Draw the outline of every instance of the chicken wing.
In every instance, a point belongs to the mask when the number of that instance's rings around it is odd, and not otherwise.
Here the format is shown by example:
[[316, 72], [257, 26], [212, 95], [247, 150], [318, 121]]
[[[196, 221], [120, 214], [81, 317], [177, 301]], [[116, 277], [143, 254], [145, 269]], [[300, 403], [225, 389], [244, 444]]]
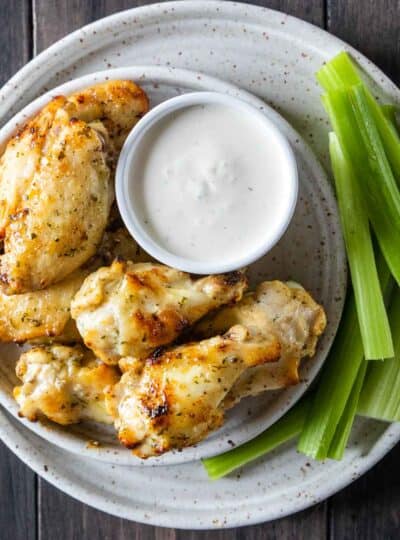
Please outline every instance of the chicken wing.
[[117, 363], [120, 358], [126, 356], [145, 358], [156, 348], [170, 343], [176, 339], [181, 332], [210, 311], [224, 304], [240, 300], [247, 283], [243, 273], [239, 272], [196, 279], [185, 273], [159, 264], [147, 263], [134, 264], [130, 262], [115, 261], [111, 266], [102, 268], [88, 277], [71, 303], [71, 313], [83, 338], [86, 345], [94, 351], [97, 356], [107, 363]]
[[197, 443], [222, 424], [224, 417], [224, 398], [241, 374], [251, 367], [275, 361], [279, 358], [280, 350], [279, 342], [273, 335], [265, 334], [262, 328], [250, 331], [239, 324], [231, 328], [225, 335], [216, 337], [197, 343], [186, 344], [149, 358], [142, 369], [140, 362], [131, 362], [131, 369], [125, 373], [118, 384], [110, 390], [107, 399], [107, 405], [110, 412], [116, 419], [115, 424], [121, 444], [133, 449], [135, 454], [142, 458], [158, 455], [170, 450], [182, 448]]
[[119, 371], [113, 367], [105, 365], [95, 358], [91, 352], [85, 350], [79, 346], [71, 347], [59, 345], [53, 345], [49, 347], [36, 347], [22, 354], [16, 366], [16, 372], [23, 384], [14, 389], [14, 396], [20, 407], [19, 415], [34, 421], [42, 417], [46, 417], [55, 422], [64, 425], [77, 423], [83, 420], [91, 420], [104, 423], [112, 423], [112, 419], [105, 408], [105, 393], [108, 387], [116, 384], [120, 376]]
[[53, 285], [46, 289], [22, 294], [8, 296], [0, 292], [0, 342], [22, 342], [39, 338], [52, 338], [63, 335], [66, 341], [79, 339], [79, 335], [70, 316], [70, 304], [74, 295], [79, 289], [89, 271], [77, 270], [61, 282]]
[[135, 124], [149, 109], [148, 97], [142, 89], [130, 80], [114, 80], [95, 85], [69, 96], [64, 108], [71, 118], [76, 117], [92, 126], [104, 135], [111, 167], [113, 167], [127, 136]]
[[61, 280], [85, 263], [95, 252], [103, 235], [113, 197], [111, 170], [122, 143], [128, 132], [148, 108], [147, 98], [142, 90], [130, 81], [114, 81], [89, 88], [68, 98], [56, 97], [14, 137], [10, 140], [0, 161], [0, 240], [3, 239], [3, 253], [0, 257], [0, 286], [5, 294], [18, 294], [44, 288]]
[[0, 342], [23, 342], [29, 340], [44, 342], [57, 340], [63, 342], [77, 342], [82, 340], [70, 315], [70, 307], [71, 301], [75, 294], [80, 288], [86, 276], [104, 264], [109, 264], [115, 257], [120, 257], [138, 262], [151, 260], [150, 256], [141, 249], [125, 228], [120, 228], [115, 231], [106, 232], [100, 247], [95, 257], [87, 267], [79, 269], [68, 276], [62, 281], [44, 289], [17, 295], [6, 295], [0, 292]]
[[232, 325], [240, 324], [250, 329], [255, 325], [261, 326], [272, 335], [276, 336], [281, 346], [281, 354], [278, 362], [255, 367], [244, 372], [227, 395], [224, 402], [225, 408], [229, 408], [246, 396], [256, 395], [267, 390], [278, 389], [299, 383], [298, 367], [302, 358], [314, 355], [319, 336], [323, 333], [326, 325], [326, 317], [324, 311], [302, 287], [294, 283], [285, 283], [278, 281], [262, 282], [254, 292], [246, 295], [241, 302], [233, 306], [224, 308], [197, 324], [193, 331], [193, 336], [200, 339], [223, 332]]

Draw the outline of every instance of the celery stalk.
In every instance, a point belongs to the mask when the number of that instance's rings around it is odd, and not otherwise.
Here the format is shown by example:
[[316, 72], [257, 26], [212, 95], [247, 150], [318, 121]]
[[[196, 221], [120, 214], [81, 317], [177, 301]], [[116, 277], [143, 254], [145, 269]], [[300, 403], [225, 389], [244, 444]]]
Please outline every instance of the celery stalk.
[[390, 163], [397, 181], [400, 186], [400, 139], [395, 123], [385, 114], [364, 82], [356, 66], [346, 52], [342, 52], [335, 57], [321, 68], [317, 74], [317, 78], [322, 87], [328, 92], [338, 90], [345, 90], [357, 85], [362, 84], [378, 130], [384, 144], [388, 159]]
[[366, 359], [380, 359], [393, 356], [393, 344], [375, 261], [374, 251], [369, 228], [368, 218], [358, 183], [355, 177], [351, 164], [346, 158], [335, 134], [331, 132], [329, 145], [342, 226], [350, 268], [360, 330]]
[[288, 411], [285, 415], [269, 428], [254, 439], [238, 447], [220, 455], [202, 460], [204, 466], [210, 478], [214, 480], [225, 476], [236, 469], [266, 454], [282, 444], [294, 438], [301, 432], [307, 413], [310, 403], [310, 393], [304, 397]]
[[[363, 360], [363, 349], [355, 305], [354, 297], [351, 293], [347, 300], [341, 323], [335, 341], [323, 368], [304, 426], [299, 439], [298, 450], [303, 453], [315, 459], [323, 459], [327, 458], [335, 435], [339, 439], [338, 426], [343, 415], [352, 391]], [[383, 257], [379, 257], [377, 261], [378, 271], [385, 301], [391, 293], [393, 281]]]
[[390, 307], [389, 316], [394, 337], [395, 357], [382, 363], [369, 363], [366, 378], [359, 401], [358, 412], [362, 415], [379, 419], [391, 422], [400, 421], [400, 291], [397, 287]]
[[344, 314], [332, 349], [325, 363], [317, 388], [315, 395], [298, 442], [298, 450], [303, 453], [315, 459], [325, 459], [328, 455], [329, 449], [353, 387], [360, 366], [363, 359], [363, 348], [358, 323], [354, 299], [352, 294], [346, 304]]
[[[393, 241], [393, 237], [400, 237], [400, 195], [393, 185], [393, 177], [382, 153], [382, 144], [375, 130], [368, 111], [363, 117], [364, 109], [359, 108], [354, 95], [351, 101], [350, 94], [354, 89], [363, 87], [354, 87], [349, 91], [332, 91], [322, 97], [323, 101], [331, 120], [332, 125], [341, 147], [348, 161], [353, 164], [353, 169], [363, 195], [368, 202], [368, 214], [377, 237], [379, 245], [396, 280], [400, 283], [400, 251]], [[371, 159], [378, 159], [378, 154], [381, 159], [379, 163], [373, 163]], [[376, 138], [380, 147], [375, 149]], [[370, 149], [372, 153], [370, 160], [368, 152]]]
[[316, 74], [317, 79], [321, 86], [328, 92], [335, 90], [340, 90], [360, 83], [362, 80], [356, 67], [347, 52], [342, 51], [323, 66]]
[[378, 242], [392, 273], [396, 280], [400, 285], [400, 251], [393, 239], [400, 238], [400, 193], [389, 162], [386, 155], [385, 148], [379, 134], [365, 90], [362, 85], [352, 87], [349, 91], [357, 124], [366, 149], [366, 154], [372, 174], [368, 174], [362, 180], [365, 184], [365, 195], [369, 205], [369, 214]]
[[354, 384], [347, 402], [343, 413], [336, 430], [328, 452], [328, 457], [337, 460], [341, 460], [343, 456], [351, 431], [351, 430], [357, 410], [361, 390], [365, 379], [368, 364], [365, 360], [362, 361]]

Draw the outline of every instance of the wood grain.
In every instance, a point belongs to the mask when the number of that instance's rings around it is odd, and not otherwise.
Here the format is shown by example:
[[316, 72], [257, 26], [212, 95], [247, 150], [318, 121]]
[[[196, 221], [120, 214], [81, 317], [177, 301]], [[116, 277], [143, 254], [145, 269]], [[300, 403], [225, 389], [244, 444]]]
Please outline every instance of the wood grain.
[[360, 539], [365, 540], [395, 540], [399, 539], [400, 523], [400, 473], [399, 469], [400, 449], [397, 447], [389, 453], [382, 462], [375, 466], [372, 470], [346, 489], [332, 498], [330, 508], [330, 540]]
[[0, 0], [0, 19], [1, 23], [0, 40], [1, 53], [0, 56], [0, 87], [20, 68], [30, 59], [32, 52], [31, 11], [30, 1], [26, 0], [21, 0], [17, 2], [13, 2], [8, 0]]
[[19, 540], [35, 540], [37, 530], [36, 475], [25, 466], [4, 444], [0, 442], [0, 538], [6, 540], [6, 539]]
[[[82, 26], [103, 17], [122, 10], [153, 3], [147, 0], [74, 0], [67, 2], [63, 0], [35, 0], [34, 5], [34, 45], [36, 54], [65, 35]], [[248, 0], [249, 3], [271, 8], [299, 17], [318, 26], [323, 26], [325, 17], [324, 0]]]
[[318, 0], [245, 0], [246, 3], [267, 7], [273, 9], [298, 17], [323, 28], [325, 20], [325, 2]]
[[34, 46], [36, 54], [67, 34], [80, 27], [101, 18], [119, 11], [152, 3], [145, 0], [46, 0], [34, 0]]
[[[81, 503], [67, 496], [60, 491], [41, 480], [39, 487], [39, 501], [38, 510], [39, 514], [38, 531], [38, 540], [117, 540], [130, 539], [140, 540], [160, 539], [168, 538], [159, 535], [163, 530], [144, 526], [110, 516]], [[158, 532], [158, 536], [152, 534]]]
[[348, 42], [363, 53], [379, 66], [396, 82], [400, 83], [400, 0], [327, 0], [327, 25], [329, 31]]

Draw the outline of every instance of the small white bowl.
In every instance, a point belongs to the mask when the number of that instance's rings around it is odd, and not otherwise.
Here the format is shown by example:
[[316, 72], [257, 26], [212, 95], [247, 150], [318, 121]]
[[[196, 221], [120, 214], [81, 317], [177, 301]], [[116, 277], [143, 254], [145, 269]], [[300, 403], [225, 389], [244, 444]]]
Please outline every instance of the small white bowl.
[[[138, 122], [129, 135], [122, 149], [117, 166], [116, 175], [116, 199], [123, 220], [130, 233], [145, 251], [156, 259], [169, 266], [188, 272], [196, 274], [213, 274], [231, 271], [247, 266], [266, 254], [280, 239], [286, 230], [293, 216], [297, 200], [298, 190], [298, 174], [296, 160], [290, 144], [275, 124], [261, 111], [239, 99], [225, 94], [214, 92], [195, 92], [181, 95], [165, 101], [151, 110]], [[234, 108], [248, 115], [254, 115], [265, 124], [266, 134], [282, 152], [287, 165], [287, 174], [279, 180], [287, 184], [287, 196], [281, 212], [275, 216], [276, 221], [273, 232], [269, 231], [256, 248], [251, 248], [248, 252], [228, 261], [221, 257], [221, 261], [195, 260], [174, 254], [169, 251], [156, 240], [143, 226], [138, 216], [130, 195], [130, 183], [134, 180], [134, 176], [131, 172], [135, 153], [140, 150], [141, 142], [148, 132], [157, 123], [172, 113], [184, 108], [206, 104], [218, 104]]]

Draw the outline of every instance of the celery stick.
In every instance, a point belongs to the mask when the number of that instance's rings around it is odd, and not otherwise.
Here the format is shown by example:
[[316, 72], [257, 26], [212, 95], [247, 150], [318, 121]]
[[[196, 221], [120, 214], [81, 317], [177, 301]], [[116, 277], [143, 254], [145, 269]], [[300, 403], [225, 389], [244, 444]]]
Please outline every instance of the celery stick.
[[365, 83], [362, 78], [358, 69], [346, 52], [342, 52], [335, 57], [320, 69], [317, 74], [317, 78], [323, 88], [328, 92], [338, 90], [344, 90], [356, 85], [362, 84], [366, 93], [368, 102], [375, 120], [377, 128], [384, 144], [388, 159], [390, 163], [397, 181], [400, 186], [400, 138], [396, 126], [384, 113]]
[[365, 89], [367, 93], [367, 100], [371, 108], [378, 131], [384, 145], [385, 150], [397, 184], [400, 188], [400, 138], [397, 123], [396, 116], [397, 110], [395, 106], [392, 109], [391, 117], [388, 109], [382, 111], [382, 107], [379, 107], [374, 99], [367, 89]]
[[350, 268], [360, 330], [366, 359], [380, 359], [393, 356], [393, 344], [375, 261], [374, 251], [369, 228], [368, 218], [359, 186], [350, 163], [346, 158], [335, 134], [330, 133], [330, 151], [342, 226]]
[[[351, 431], [356, 413], [360, 395], [366, 372], [368, 363], [364, 359], [361, 363], [356, 379], [345, 407], [345, 409], [340, 420], [328, 452], [328, 457], [332, 459], [339, 460], [343, 458], [344, 453]], [[373, 364], [378, 364], [374, 362]]]
[[220, 455], [202, 460], [204, 466], [209, 477], [214, 480], [225, 476], [236, 469], [266, 454], [282, 444], [296, 437], [301, 432], [310, 403], [310, 394], [305, 396], [296, 404], [279, 420], [269, 428], [254, 439], [238, 447]]
[[317, 388], [315, 395], [299, 439], [298, 450], [303, 453], [315, 459], [325, 459], [328, 455], [329, 449], [349, 397], [361, 363], [363, 359], [363, 348], [358, 323], [354, 299], [352, 294], [346, 304], [344, 314], [333, 346], [328, 358], [325, 363]]
[[[326, 94], [322, 98], [343, 152], [348, 160], [353, 164], [353, 169], [363, 194], [368, 204], [368, 213], [382, 251], [395, 278], [400, 284], [400, 252], [392, 238], [400, 236], [400, 208], [400, 195], [393, 185], [393, 177], [387, 167], [387, 159], [383, 168], [378, 164], [372, 164], [372, 159], [376, 157], [377, 153], [371, 144], [370, 135], [374, 130], [370, 126], [373, 122], [368, 114], [367, 122], [355, 102], [354, 108], [349, 94], [354, 89], [363, 87], [354, 87], [349, 91], [333, 91]], [[378, 151], [383, 163], [384, 159], [381, 152], [382, 146], [378, 135], [377, 138], [380, 144]], [[380, 174], [374, 174], [372, 168], [379, 168]], [[370, 148], [372, 153], [370, 160], [368, 152]], [[362, 128], [358, 129], [357, 118]], [[385, 178], [385, 182], [380, 181], [383, 175]], [[368, 133], [366, 127], [364, 123], [368, 123]], [[390, 186], [390, 190], [384, 188]], [[361, 131], [365, 132], [363, 137]]]
[[[315, 459], [323, 459], [327, 458], [334, 436], [339, 437], [338, 426], [344, 412], [356, 380], [363, 358], [363, 349], [355, 305], [354, 297], [351, 293], [347, 300], [343, 316], [335, 341], [323, 368], [314, 397], [309, 410], [298, 444], [299, 451]], [[378, 257], [377, 262], [379, 276], [385, 300], [390, 296], [393, 281], [383, 257]]]
[[376, 234], [378, 242], [392, 273], [396, 280], [400, 285], [400, 252], [394, 238], [400, 238], [400, 193], [386, 155], [384, 146], [380, 137], [365, 90], [362, 85], [352, 87], [349, 91], [357, 124], [366, 149], [365, 159], [367, 159], [372, 173], [361, 180], [365, 183], [365, 194], [369, 204], [369, 216]]
[[396, 421], [400, 421], [400, 291], [397, 287], [390, 307], [389, 316], [394, 338], [395, 358], [387, 360], [382, 363], [369, 363], [366, 378], [362, 390], [359, 402], [358, 411], [362, 415], [392, 422]]
[[360, 83], [362, 80], [356, 67], [347, 52], [343, 51], [327, 62], [317, 73], [316, 77], [321, 86], [328, 92], [335, 90], [340, 90]]

